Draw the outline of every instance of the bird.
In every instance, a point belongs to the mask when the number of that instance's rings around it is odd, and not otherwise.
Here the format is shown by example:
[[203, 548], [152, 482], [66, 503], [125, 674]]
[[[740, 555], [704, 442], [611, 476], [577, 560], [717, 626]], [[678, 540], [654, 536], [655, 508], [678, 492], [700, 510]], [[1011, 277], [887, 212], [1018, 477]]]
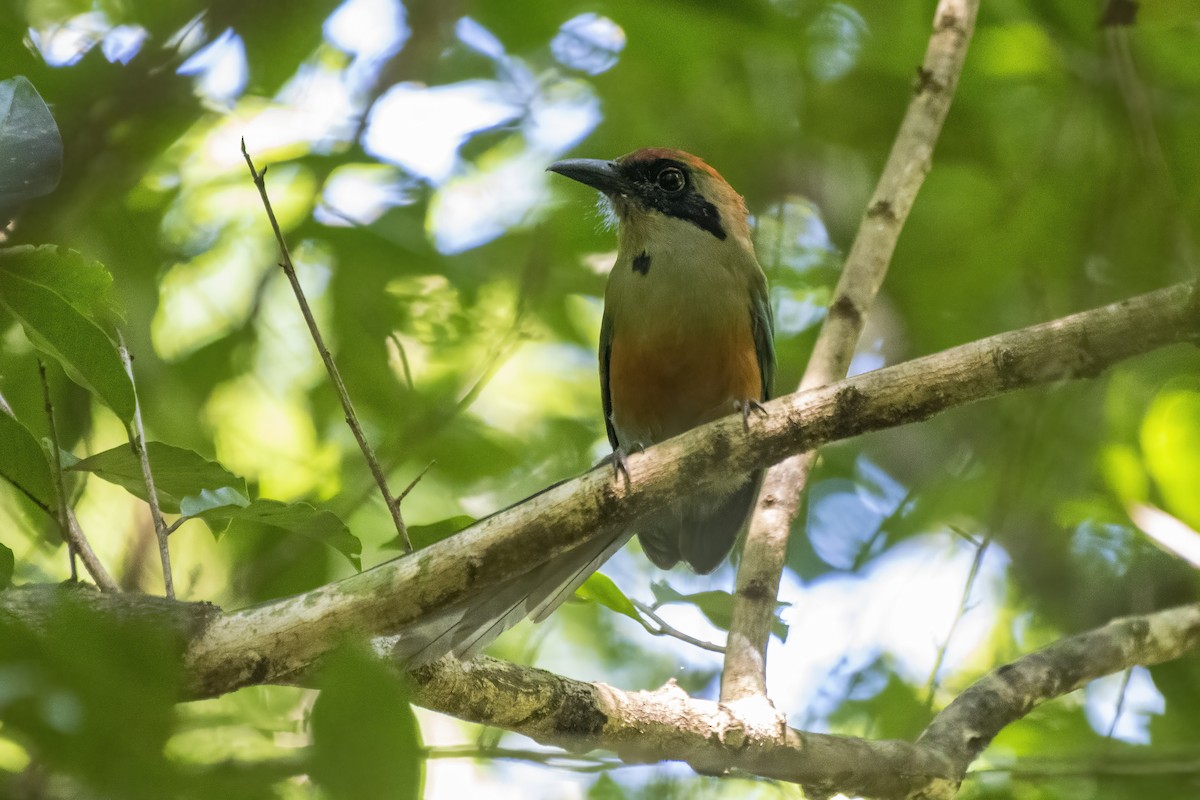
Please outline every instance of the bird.
[[[774, 327], [766, 277], [755, 255], [746, 202], [714, 169], [698, 157], [674, 148], [642, 148], [612, 160], [568, 158], [549, 165], [548, 170], [600, 191], [604, 215], [617, 225], [617, 256], [606, 285], [598, 351], [601, 398], [614, 478], [628, 477], [628, 455], [726, 415], [740, 412], [747, 427], [749, 415], [771, 396], [775, 368]], [[450, 653], [464, 659], [474, 656], [504, 630], [527, 616], [537, 622], [545, 619], [636, 533], [646, 556], [658, 568], [669, 569], [682, 561], [698, 574], [709, 574], [727, 558], [754, 504], [762, 473], [733, 475], [713, 492], [676, 500], [640, 519], [632, 528], [574, 549], [420, 624], [400, 637], [393, 653], [417, 667]]]

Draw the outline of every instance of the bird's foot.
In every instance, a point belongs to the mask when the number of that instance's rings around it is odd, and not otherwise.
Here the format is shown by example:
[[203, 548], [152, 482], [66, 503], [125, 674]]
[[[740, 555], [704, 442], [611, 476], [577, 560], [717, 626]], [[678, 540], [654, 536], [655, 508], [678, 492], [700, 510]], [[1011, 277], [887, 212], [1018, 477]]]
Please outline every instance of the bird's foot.
[[767, 409], [758, 401], [751, 398], [736, 403], [737, 408], [741, 413], [743, 421], [744, 431], [749, 432], [749, 417], [752, 412], [757, 413], [763, 416], [769, 416]]
[[623, 447], [618, 447], [614, 449], [610, 457], [613, 470], [613, 475], [614, 479], [619, 479], [623, 474], [626, 484], [632, 483], [628, 465], [628, 455], [633, 452], [643, 452], [645, 448], [641, 443], [633, 443], [628, 450]]

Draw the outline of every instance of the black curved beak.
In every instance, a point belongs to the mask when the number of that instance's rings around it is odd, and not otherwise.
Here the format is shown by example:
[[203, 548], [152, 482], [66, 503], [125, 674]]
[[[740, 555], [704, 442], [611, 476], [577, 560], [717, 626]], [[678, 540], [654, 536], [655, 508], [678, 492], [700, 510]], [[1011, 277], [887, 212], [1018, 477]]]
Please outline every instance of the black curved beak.
[[625, 194], [629, 189], [629, 183], [621, 174], [615, 162], [595, 159], [564, 159], [551, 164], [546, 170], [559, 174], [610, 195]]

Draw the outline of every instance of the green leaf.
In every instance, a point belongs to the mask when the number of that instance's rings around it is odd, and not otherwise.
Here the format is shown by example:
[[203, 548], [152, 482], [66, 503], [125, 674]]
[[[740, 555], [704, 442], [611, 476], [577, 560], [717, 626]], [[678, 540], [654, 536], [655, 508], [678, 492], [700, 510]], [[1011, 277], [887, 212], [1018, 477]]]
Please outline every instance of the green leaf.
[[51, 468], [45, 452], [34, 435], [19, 421], [5, 413], [0, 412], [0, 476], [38, 503], [48, 509], [54, 508], [56, 499]]
[[32, 84], [22, 75], [0, 82], [0, 220], [7, 221], [11, 210], [34, 198], [47, 194], [55, 189], [61, 176], [63, 157], [63, 148], [60, 134], [52, 114]]
[[238, 525], [258, 525], [290, 532], [321, 543], [333, 548], [347, 558], [356, 569], [361, 569], [361, 541], [350, 532], [345, 523], [330, 511], [317, 509], [310, 504], [301, 502], [289, 503], [259, 498], [245, 506], [228, 505], [212, 508], [196, 515], [211, 525], [215, 523], [229, 524], [235, 534]]
[[54, 245], [20, 246], [0, 250], [0, 271], [8, 272], [54, 291], [81, 313], [106, 331], [124, 320], [124, 312], [114, 292], [112, 275], [100, 262], [89, 260], [77, 251]]
[[602, 605], [617, 613], [624, 615], [641, 623], [642, 619], [633, 604], [609, 577], [600, 572], [594, 572], [576, 591], [576, 597]]
[[[191, 501], [190, 508], [201, 510], [215, 507], [211, 503], [219, 501], [219, 505], [247, 505], [245, 481], [217, 463], [206, 459], [193, 451], [159, 442], [147, 442], [147, 450], [160, 506], [165, 512], [195, 515], [181, 510], [185, 501]], [[71, 466], [69, 470], [90, 472], [103, 479], [121, 486], [142, 500], [148, 500], [140, 460], [129, 445], [122, 445], [91, 456]], [[211, 493], [220, 490], [230, 490], [215, 498]]]
[[128, 425], [133, 417], [135, 405], [134, 391], [115, 344], [99, 326], [51, 288], [10, 271], [0, 269], [0, 304], [7, 308], [21, 323], [28, 337], [36, 348], [59, 362], [71, 379], [94, 394], [99, 400], [110, 408]]
[[0, 590], [8, 588], [11, 584], [15, 566], [15, 558], [11, 549], [0, 543]]
[[189, 517], [197, 517], [207, 512], [211, 512], [219, 509], [240, 508], [250, 505], [250, 500], [239, 490], [231, 486], [226, 486], [216, 489], [203, 489], [196, 495], [189, 495], [180, 501], [180, 514]]
[[363, 798], [390, 798], [394, 800], [414, 800], [422, 796], [423, 772], [422, 743], [418, 724], [398, 675], [364, 650], [343, 649], [330, 656], [320, 678], [321, 691], [310, 712], [313, 747], [312, 777], [336, 800], [359, 800]]
[[[408, 533], [414, 549], [421, 549], [449, 537], [473, 524], [477, 519], [468, 515], [456, 515], [431, 524], [408, 526]], [[396, 550], [404, 550], [398, 534], [381, 547]]]
[[[660, 581], [652, 584], [651, 589], [659, 604], [680, 603], [689, 603], [698, 607], [708, 620], [715, 626], [725, 631], [729, 631], [731, 622], [733, 597], [728, 591], [714, 590], [684, 595], [680, 593], [668, 584]], [[782, 641], [786, 641], [789, 629], [778, 613], [780, 609], [791, 605], [785, 602], [776, 601], [776, 610], [771, 623], [771, 632]]]
[[[181, 771], [165, 757], [165, 745], [173, 730], [181, 687], [181, 638], [153, 615], [121, 617], [96, 611], [79, 601], [76, 590], [64, 588], [45, 596], [47, 619], [35, 629], [26, 628], [13, 614], [0, 617], [0, 673], [6, 676], [4, 693], [0, 693], [0, 723], [8, 734], [27, 744], [48, 769], [72, 778], [73, 786], [86, 786], [92, 796], [147, 800], [159, 797], [180, 797]], [[95, 746], [97, 741], [107, 741], [103, 748]]]

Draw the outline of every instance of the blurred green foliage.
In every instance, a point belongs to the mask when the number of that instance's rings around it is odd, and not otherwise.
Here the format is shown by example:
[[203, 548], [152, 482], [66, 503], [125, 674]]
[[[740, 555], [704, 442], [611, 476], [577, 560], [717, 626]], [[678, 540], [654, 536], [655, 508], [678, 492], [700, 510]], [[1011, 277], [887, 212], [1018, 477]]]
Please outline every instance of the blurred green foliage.
[[[593, 355], [612, 240], [584, 189], [553, 183], [541, 170], [561, 154], [610, 157], [647, 145], [677, 146], [705, 157], [748, 199], [779, 325], [779, 393], [797, 384], [836, 277], [912, 89], [932, 18], [932, 0], [498, 3], [463, 0], [313, 2], [27, 0], [0, 14], [0, 80], [21, 74], [48, 106], [61, 136], [61, 181], [51, 195], [21, 194], [0, 253], [0, 394], [14, 414], [0, 414], [0, 584], [63, 581], [70, 572], [52, 516], [56, 499], [37, 359], [46, 360], [70, 501], [100, 556], [126, 587], [161, 592], [155, 546], [126, 432], [134, 392], [115, 355], [116, 325], [126, 337], [167, 511], [185, 520], [171, 539], [179, 595], [235, 607], [311, 588], [393, 556], [397, 538], [278, 268], [275, 243], [237, 147], [242, 136], [261, 169], [313, 308], [395, 490], [436, 462], [403, 504], [416, 539], [427, 544], [592, 464], [606, 451]], [[1180, 346], [1138, 358], [1098, 378], [958, 409], [922, 425], [863, 437], [825, 450], [793, 538], [772, 676], [777, 701], [797, 724], [858, 735], [911, 736], [960, 688], [992, 666], [1109, 618], [1197, 599], [1196, 571], [1136, 528], [1129, 509], [1145, 504], [1200, 530], [1200, 351]], [[1132, 28], [1100, 27], [1101, 4], [1058, 0], [986, 1], [957, 97], [855, 364], [870, 369], [1196, 276], [1200, 189], [1200, 70], [1195, 59], [1196, 2], [1146, 3]], [[408, 709], [402, 690], [352, 654], [329, 664], [324, 694], [272, 686], [176, 708], [171, 644], [156, 630], [92, 618], [68, 603], [52, 637], [0, 623], [0, 795], [305, 797], [410, 796], [421, 790], [419, 750], [477, 738], [485, 751], [499, 736]], [[1062, 699], [1008, 729], [988, 751], [965, 797], [1186, 797], [1196, 777], [1170, 767], [1180, 748], [1195, 748], [1200, 666], [1195, 656], [1150, 670], [1121, 708], [1116, 740], [1106, 738], [1117, 707], [1091, 696]], [[622, 555], [584, 602], [505, 635], [495, 652], [630, 688], [655, 687], [674, 675], [688, 691], [714, 693], [720, 658], [644, 633], [625, 595], [653, 604], [696, 637], [719, 639], [732, 573], [664, 576]], [[582, 784], [590, 797], [795, 796], [788, 786], [697, 778], [667, 765], [594, 776], [527, 764], [430, 759], [427, 797], [446, 797], [463, 787], [559, 798]], [[1109, 753], [1147, 767], [1136, 779], [1094, 767]], [[925, 609], [911, 628], [873, 616], [880, 607]], [[989, 542], [974, 595], [961, 598], [973, 553]], [[1018, 769], [1033, 756], [1061, 759], [1041, 772]], [[36, 173], [50, 186], [56, 149]], [[942, 670], [928, 674], [948, 637]]]

